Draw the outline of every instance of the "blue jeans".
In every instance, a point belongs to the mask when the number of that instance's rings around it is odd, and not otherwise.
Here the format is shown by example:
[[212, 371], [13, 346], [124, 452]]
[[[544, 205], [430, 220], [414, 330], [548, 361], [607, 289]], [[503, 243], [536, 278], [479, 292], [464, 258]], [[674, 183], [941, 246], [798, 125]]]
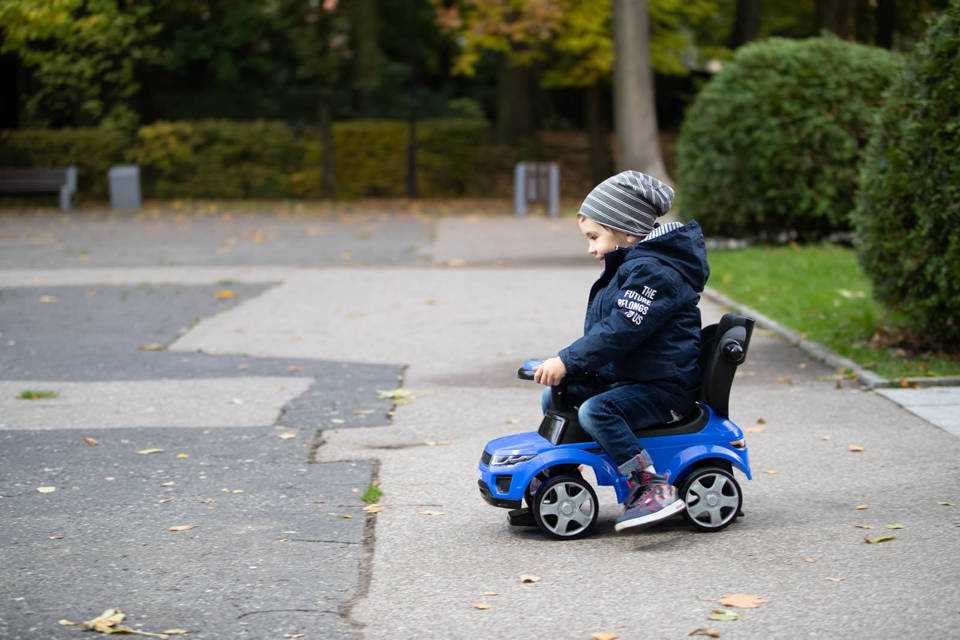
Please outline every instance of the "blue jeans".
[[[607, 387], [594, 388], [572, 385], [568, 391], [568, 402], [575, 406], [580, 401], [578, 417], [581, 426], [613, 459], [619, 467], [641, 452], [636, 433], [647, 427], [674, 421], [692, 412], [696, 393], [672, 384], [659, 382], [625, 384], [611, 388]], [[551, 403], [551, 389], [546, 387], [541, 398], [542, 408], [545, 414]]]

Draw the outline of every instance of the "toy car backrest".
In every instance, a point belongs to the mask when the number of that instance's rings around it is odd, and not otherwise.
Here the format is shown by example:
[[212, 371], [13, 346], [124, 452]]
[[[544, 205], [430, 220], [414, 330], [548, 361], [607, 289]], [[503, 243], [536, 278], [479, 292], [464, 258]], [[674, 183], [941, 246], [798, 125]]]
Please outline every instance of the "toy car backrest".
[[737, 367], [745, 361], [755, 320], [733, 313], [723, 314], [720, 323], [703, 327], [700, 352], [701, 386], [700, 399], [710, 406], [715, 413], [725, 418], [729, 416], [729, 394]]

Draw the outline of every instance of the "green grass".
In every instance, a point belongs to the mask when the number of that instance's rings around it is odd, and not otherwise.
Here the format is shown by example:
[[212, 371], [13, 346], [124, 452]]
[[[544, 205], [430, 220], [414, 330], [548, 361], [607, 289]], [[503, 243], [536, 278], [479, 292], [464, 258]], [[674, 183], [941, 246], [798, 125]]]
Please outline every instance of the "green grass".
[[364, 493], [361, 497], [361, 500], [369, 504], [377, 504], [384, 493], [374, 484], [370, 484]]
[[20, 392], [17, 397], [20, 399], [30, 400], [55, 398], [59, 396], [58, 392], [51, 390], [31, 390], [27, 389]]
[[887, 378], [951, 375], [960, 374], [960, 359], [943, 354], [908, 354], [901, 350], [873, 346], [871, 339], [887, 320], [884, 309], [872, 299], [870, 282], [860, 269], [853, 249], [829, 245], [814, 246], [758, 247], [734, 250], [717, 250], [710, 252], [709, 259], [712, 271], [708, 285], [796, 331], [807, 339], [821, 343], [830, 349]]

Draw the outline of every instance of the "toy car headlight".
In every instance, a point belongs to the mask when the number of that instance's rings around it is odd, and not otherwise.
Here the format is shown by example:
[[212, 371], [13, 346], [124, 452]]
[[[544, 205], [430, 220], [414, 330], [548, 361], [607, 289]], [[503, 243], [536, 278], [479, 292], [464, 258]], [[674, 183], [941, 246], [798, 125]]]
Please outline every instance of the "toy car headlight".
[[528, 461], [534, 458], [536, 454], [510, 454], [506, 455], [494, 455], [491, 462], [491, 466], [509, 466]]

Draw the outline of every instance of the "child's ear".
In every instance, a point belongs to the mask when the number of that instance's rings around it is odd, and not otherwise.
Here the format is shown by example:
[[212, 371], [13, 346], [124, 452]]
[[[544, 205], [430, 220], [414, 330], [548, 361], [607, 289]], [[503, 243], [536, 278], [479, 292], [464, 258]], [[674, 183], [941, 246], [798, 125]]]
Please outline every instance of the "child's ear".
[[639, 238], [636, 236], [631, 235], [627, 235], [626, 237], [627, 243], [631, 245], [635, 244], [638, 240]]

